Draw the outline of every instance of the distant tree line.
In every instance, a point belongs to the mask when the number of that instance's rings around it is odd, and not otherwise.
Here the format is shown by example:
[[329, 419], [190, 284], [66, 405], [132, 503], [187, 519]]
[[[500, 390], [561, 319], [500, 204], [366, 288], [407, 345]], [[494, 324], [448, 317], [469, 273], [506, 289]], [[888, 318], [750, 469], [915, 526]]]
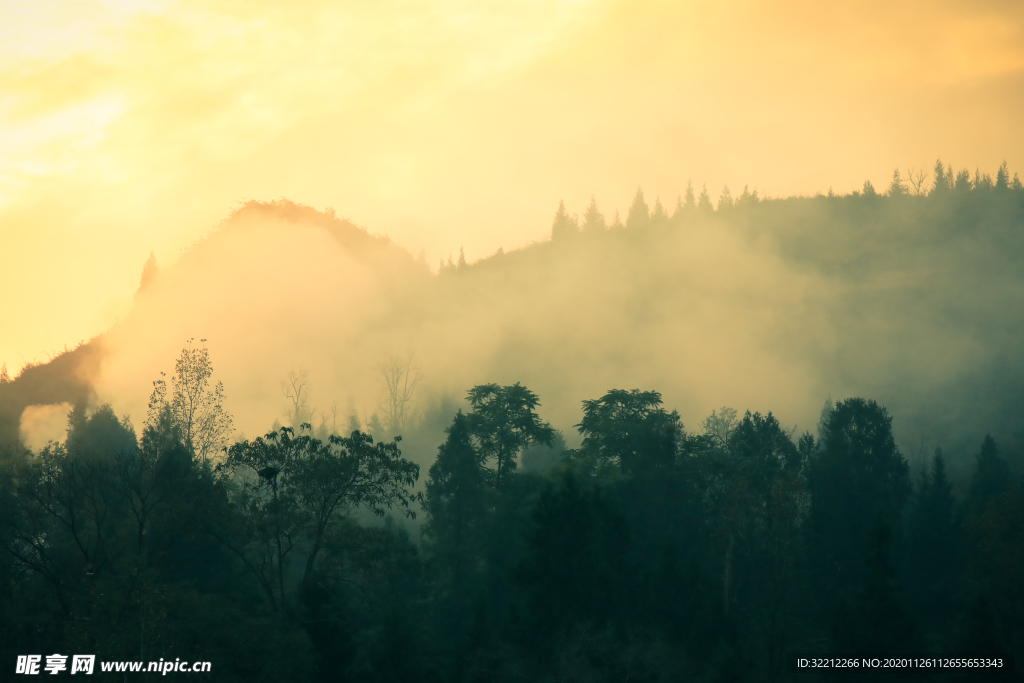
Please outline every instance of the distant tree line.
[[[770, 414], [717, 410], [696, 429], [688, 430], [655, 391], [617, 389], [582, 403], [579, 448], [566, 450], [561, 435], [539, 417], [540, 398], [523, 385], [484, 384], [468, 390], [466, 411], [455, 412], [420, 489], [420, 468], [402, 455], [399, 438], [382, 443], [359, 431], [317, 439], [310, 424], [282, 428], [251, 440], [225, 442], [226, 415], [205, 349], [184, 350], [169, 387], [158, 381], [141, 435], [108, 407], [71, 411], [66, 439], [36, 452], [8, 448], [0, 467], [0, 643], [5, 678], [17, 654], [94, 653], [107, 660], [181, 659], [213, 661], [210, 680], [369, 681], [657, 681], [784, 680], [786, 652], [963, 653], [1019, 657], [1024, 641], [1024, 489], [990, 436], [980, 442], [968, 491], [958, 501], [938, 449], [923, 472], [913, 473], [895, 442], [887, 409], [862, 397], [826, 404], [816, 434], [795, 435]], [[401, 519], [423, 514], [423, 538], [410, 538]], [[933, 680], [973, 680], [955, 670]]]
[[[662, 204], [660, 198], [656, 198], [653, 208], [647, 203], [642, 188], [638, 188], [628, 211], [625, 223], [621, 221], [617, 212], [612, 223], [608, 224], [592, 198], [582, 218], [568, 212], [563, 201], [559, 203], [553, 220], [551, 236], [553, 240], [560, 240], [579, 232], [588, 233], [620, 228], [638, 229], [653, 226], [680, 224], [699, 216], [745, 207], [769, 200], [745, 185], [741, 194], [734, 198], [728, 186], [724, 186], [715, 205], [705, 184], [697, 195], [690, 180], [683, 195], [678, 196], [671, 214]], [[929, 188], [929, 175], [924, 171], [911, 168], [903, 172], [895, 168], [889, 187], [881, 194], [868, 179], [861, 188], [845, 196], [871, 198], [928, 197], [932, 199], [978, 197], [1015, 193], [1017, 197], [1024, 195], [1024, 188], [1017, 172], [1011, 177], [1006, 161], [1000, 165], [994, 178], [975, 169], [973, 176], [967, 168], [956, 172], [951, 165], [944, 165], [941, 159], [936, 161]], [[827, 197], [836, 198], [843, 197], [829, 189]], [[465, 257], [461, 254], [459, 262], [465, 264]], [[447, 267], [454, 267], [450, 260]]]

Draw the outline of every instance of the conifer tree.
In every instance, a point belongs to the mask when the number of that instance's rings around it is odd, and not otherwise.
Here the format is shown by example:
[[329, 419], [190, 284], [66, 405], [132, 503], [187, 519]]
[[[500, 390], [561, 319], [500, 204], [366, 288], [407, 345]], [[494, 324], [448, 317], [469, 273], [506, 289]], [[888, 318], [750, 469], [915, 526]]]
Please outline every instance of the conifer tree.
[[930, 630], [942, 632], [958, 598], [955, 584], [961, 573], [957, 543], [959, 538], [952, 485], [946, 473], [944, 460], [941, 449], [936, 449], [930, 467], [922, 471], [910, 514], [909, 545], [911, 568], [915, 581], [909, 586], [917, 614], [925, 616], [925, 622]]
[[486, 514], [486, 487], [481, 456], [473, 446], [469, 420], [460, 410], [446, 431], [447, 439], [439, 448], [437, 459], [431, 467], [425, 487], [424, 507], [427, 517], [424, 531], [433, 541], [435, 551], [444, 564], [445, 570], [449, 573], [453, 591], [462, 591], [462, 584], [473, 565], [473, 550]]
[[693, 189], [692, 180], [688, 180], [687, 185], [685, 196], [685, 202], [684, 206], [690, 209], [695, 209], [697, 205], [696, 202], [696, 197]]
[[671, 219], [673, 222], [677, 223], [681, 221], [684, 215], [685, 207], [683, 203], [681, 195], [677, 195], [677, 200]]
[[999, 450], [994, 439], [987, 434], [983, 441], [979, 452], [976, 456], [976, 468], [971, 483], [967, 503], [969, 510], [976, 514], [982, 513], [991, 500], [1006, 491], [1009, 485], [1010, 474], [1008, 464], [999, 454]]
[[718, 203], [718, 209], [720, 212], [723, 208], [727, 209], [733, 207], [733, 200], [731, 196], [731, 193], [727, 185], [724, 185]]
[[898, 168], [894, 170], [892, 179], [887, 192], [890, 197], [905, 196], [908, 194], [908, 190], [902, 179], [899, 169]]
[[934, 172], [934, 182], [930, 195], [939, 195], [944, 194], [949, 187], [951, 179], [947, 177], [946, 171], [941, 159], [936, 161]]
[[655, 206], [651, 214], [650, 221], [652, 225], [662, 225], [667, 223], [669, 217], [659, 198], [656, 197], [656, 201]]
[[966, 193], [970, 191], [972, 187], [969, 170], [964, 169], [957, 173], [953, 186], [954, 190], [959, 193]]
[[702, 189], [697, 201], [697, 208], [706, 212], [712, 212], [714, 209], [711, 199], [705, 184]]
[[995, 181], [995, 189], [998, 191], [1006, 191], [1009, 187], [1009, 176], [1007, 162], [1004, 160], [998, 169]]
[[638, 187], [632, 204], [629, 210], [626, 221], [626, 227], [630, 229], [637, 229], [647, 227], [650, 222], [650, 213], [649, 208], [644, 198], [642, 189]]
[[596, 203], [596, 199], [592, 196], [590, 203], [584, 216], [583, 230], [586, 232], [599, 232], [603, 231], [607, 228], [604, 216], [599, 211]]
[[559, 204], [554, 217], [551, 236], [553, 240], [559, 240], [569, 237], [578, 232], [578, 222], [575, 215], [570, 216], [565, 208], [564, 201], [560, 200]]

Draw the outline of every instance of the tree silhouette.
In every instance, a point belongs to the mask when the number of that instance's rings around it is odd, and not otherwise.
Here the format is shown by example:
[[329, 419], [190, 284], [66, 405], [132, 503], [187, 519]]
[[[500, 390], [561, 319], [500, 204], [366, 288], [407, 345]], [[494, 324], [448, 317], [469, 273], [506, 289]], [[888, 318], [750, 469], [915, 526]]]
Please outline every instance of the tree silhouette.
[[626, 227], [630, 229], [637, 229], [646, 227], [650, 222], [650, 213], [649, 208], [644, 198], [642, 188], [638, 188], [626, 218]]
[[901, 176], [899, 169], [898, 168], [893, 171], [892, 180], [886, 193], [891, 197], [896, 197], [908, 195], [908, 190]]
[[583, 401], [584, 418], [576, 427], [584, 438], [579, 450], [571, 454], [572, 459], [588, 461], [598, 468], [613, 466], [625, 474], [647, 467], [669, 465], [673, 462], [682, 427], [677, 413], [668, 413], [661, 406], [661, 395], [655, 391], [643, 392], [635, 390], [611, 390], [600, 399]]
[[891, 530], [900, 528], [902, 511], [911, 491], [908, 466], [896, 445], [892, 432], [891, 419], [886, 410], [871, 400], [853, 398], [837, 403], [833, 408], [824, 427], [823, 451], [809, 464], [808, 479], [811, 502], [809, 527], [824, 580], [846, 588], [855, 584], [862, 568], [861, 558], [866, 554], [869, 527], [877, 521]]
[[500, 386], [496, 384], [478, 385], [469, 391], [468, 398], [474, 410], [467, 416], [470, 430], [476, 441], [478, 451], [485, 462], [491, 460], [495, 461], [494, 487], [502, 490], [504, 474], [516, 468], [516, 458], [521, 451], [537, 442], [550, 445], [555, 431], [546, 423], [542, 422], [533, 410], [540, 404], [537, 395], [518, 383], [510, 386]]
[[596, 200], [593, 195], [584, 216], [583, 230], [586, 232], [598, 232], [606, 230], [607, 226], [604, 217], [600, 212], [596, 204]]
[[980, 451], [975, 457], [976, 464], [968, 495], [967, 502], [969, 510], [977, 514], [982, 513], [990, 501], [1007, 490], [1010, 480], [1010, 474], [1008, 464], [999, 454], [999, 450], [994, 439], [990, 435], [986, 435], [981, 445]]
[[150, 398], [147, 425], [155, 425], [162, 410], [169, 410], [175, 427], [179, 429], [188, 451], [205, 466], [211, 456], [224, 447], [233, 431], [233, 418], [224, 408], [224, 389], [222, 381], [210, 387], [213, 369], [208, 350], [203, 339], [201, 348], [193, 348], [193, 340], [189, 340], [175, 364], [175, 373], [171, 380], [170, 399], [166, 382], [163, 378], [154, 382], [154, 388]]
[[565, 208], [564, 201], [560, 201], [553, 220], [552, 227], [552, 240], [560, 240], [569, 237], [578, 232], [579, 229], [578, 222], [575, 216], [570, 216]]
[[704, 185], [697, 201], [697, 208], [706, 212], [712, 212], [714, 209], [710, 196], [705, 185]]

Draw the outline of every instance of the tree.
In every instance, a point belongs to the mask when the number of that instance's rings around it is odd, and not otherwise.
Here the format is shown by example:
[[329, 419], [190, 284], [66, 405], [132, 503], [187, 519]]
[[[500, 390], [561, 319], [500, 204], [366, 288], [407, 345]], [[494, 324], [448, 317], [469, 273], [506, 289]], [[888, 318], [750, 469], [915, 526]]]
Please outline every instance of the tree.
[[577, 233], [579, 229], [578, 222], [575, 215], [571, 216], [567, 212], [563, 201], [561, 199], [555, 214], [552, 226], [552, 240], [558, 240], [563, 239]]
[[0, 385], [4, 384], [8, 384], [13, 381], [10, 376], [6, 363], [3, 363], [0, 367]]
[[646, 227], [650, 221], [650, 213], [649, 208], [644, 198], [642, 188], [638, 188], [626, 218], [626, 228], [635, 229]]
[[801, 466], [800, 454], [796, 446], [771, 412], [764, 416], [759, 413], [751, 415], [748, 411], [733, 429], [729, 442], [730, 449], [735, 455], [748, 461], [758, 463], [769, 476], [788, 468], [798, 472]]
[[1005, 492], [1009, 488], [1010, 476], [1008, 464], [999, 454], [999, 450], [994, 439], [990, 435], [986, 435], [976, 456], [976, 466], [971, 483], [967, 500], [968, 509], [975, 514], [981, 514], [990, 501]]
[[614, 218], [609, 228], [611, 230], [623, 229], [625, 227], [620, 218], [619, 212], [616, 210]]
[[685, 195], [685, 202], [684, 206], [689, 209], [695, 209], [697, 205], [696, 202], [696, 198], [695, 194], [693, 190], [692, 180], [688, 180]]
[[833, 634], [833, 647], [835, 652], [852, 653], [898, 653], [912, 651], [916, 641], [914, 623], [902, 601], [891, 558], [892, 532], [884, 521], [877, 519], [870, 527], [864, 557], [863, 578], [857, 592], [846, 599], [834, 619]]
[[937, 628], [948, 618], [957, 592], [955, 582], [960, 573], [957, 541], [959, 534], [955, 512], [955, 500], [952, 493], [952, 484], [946, 473], [942, 449], [936, 449], [929, 469], [923, 470], [914, 497], [910, 516], [909, 535], [910, 554], [915, 580], [911, 587], [918, 613], [928, 616], [925, 622]]
[[743, 191], [736, 201], [736, 206], [744, 206], [758, 203], [759, 199], [758, 192], [757, 190], [750, 191], [748, 186], [745, 184]]
[[923, 194], [924, 188], [924, 182], [927, 176], [925, 170], [916, 170], [912, 166], [908, 171], [908, 175], [907, 179], [913, 189], [913, 194], [919, 196]]
[[1007, 162], [1004, 160], [998, 169], [995, 181], [995, 190], [1000, 191], [1006, 191], [1009, 187], [1009, 176]]
[[862, 188], [862, 192], [863, 196], [868, 197], [876, 197], [877, 193], [875, 189], [870, 180], [865, 180]]
[[659, 198], [656, 197], [656, 203], [650, 217], [651, 224], [656, 225], [665, 225], [668, 221], [669, 217]]
[[437, 459], [431, 467], [425, 486], [425, 510], [427, 517], [423, 532], [434, 540], [436, 551], [445, 561], [452, 573], [453, 589], [459, 591], [465, 572], [470, 565], [467, 556], [467, 548], [471, 547], [478, 531], [485, 520], [486, 506], [486, 482], [484, 476], [482, 458], [473, 445], [469, 418], [460, 411], [446, 430], [447, 440], [439, 447]]
[[84, 406], [75, 406], [68, 416], [68, 428], [65, 446], [69, 453], [76, 457], [94, 461], [108, 460], [119, 454], [137, 449], [137, 438], [133, 427], [127, 418], [119, 420], [110, 405], [103, 405], [96, 409], [92, 415], [87, 415]]
[[940, 159], [935, 163], [933, 186], [930, 195], [943, 195], [950, 189], [953, 180], [951, 170], [948, 176]]
[[459, 643], [456, 658], [461, 666], [461, 651], [474, 601], [479, 600], [480, 570], [491, 520], [491, 492], [484, 475], [482, 458], [474, 447], [468, 418], [460, 410], [446, 431], [447, 439], [439, 448], [436, 461], [431, 465], [425, 486], [424, 509], [426, 516], [424, 534], [429, 539], [439, 570], [444, 619], [443, 624], [447, 638]]
[[620, 616], [627, 606], [624, 589], [629, 585], [628, 568], [624, 560], [629, 546], [628, 526], [607, 495], [598, 490], [588, 490], [570, 473], [565, 473], [557, 486], [548, 482], [532, 512], [525, 555], [515, 571], [516, 580], [526, 593], [533, 634], [542, 648], [551, 644], [552, 638], [568, 625], [584, 619], [600, 627], [610, 618]]
[[715, 210], [705, 184], [702, 189], [697, 201], [697, 208], [706, 212], [711, 212]]
[[824, 579], [829, 584], [837, 583], [848, 588], [855, 584], [862, 567], [861, 560], [866, 554], [870, 526], [877, 520], [891, 530], [901, 528], [901, 513], [911, 491], [908, 465], [897, 447], [892, 433], [891, 418], [885, 409], [872, 400], [853, 398], [835, 404], [824, 426], [823, 449], [809, 465], [808, 482], [811, 499], [809, 529]]
[[604, 217], [600, 212], [596, 204], [596, 200], [593, 195], [584, 216], [583, 228], [584, 232], [598, 232], [606, 230], [607, 226]]
[[376, 368], [383, 385], [383, 394], [380, 405], [386, 428], [392, 432], [392, 436], [398, 435], [409, 427], [415, 418], [413, 406], [415, 390], [421, 379], [419, 366], [417, 365], [414, 352], [410, 349], [403, 357], [392, 353], [384, 354]]
[[536, 443], [550, 444], [555, 432], [547, 423], [543, 423], [533, 410], [540, 404], [537, 395], [517, 383], [511, 386], [501, 386], [494, 384], [477, 385], [467, 393], [473, 410], [467, 417], [470, 430], [476, 441], [477, 448], [484, 462], [495, 460], [494, 487], [501, 490], [503, 474], [516, 468], [516, 458], [521, 451]]
[[888, 189], [888, 193], [889, 197], [904, 196], [908, 195], [908, 190], [902, 179], [899, 169], [898, 168], [894, 170], [892, 180]]
[[289, 418], [289, 424], [292, 429], [299, 429], [300, 425], [311, 422], [315, 411], [308, 406], [309, 393], [307, 389], [308, 383], [308, 377], [304, 368], [300, 367], [298, 371], [290, 371], [287, 380], [282, 382], [282, 392], [291, 404]]
[[[302, 583], [307, 584], [313, 579], [317, 559], [331, 530], [356, 507], [362, 506], [380, 517], [397, 505], [410, 517], [416, 514], [408, 507], [414, 497], [410, 490], [418, 478], [419, 466], [401, 457], [396, 441], [374, 444], [372, 437], [355, 431], [350, 437], [332, 436], [325, 442], [285, 427], [250, 441], [240, 441], [229, 448], [228, 457], [217, 469], [223, 479], [234, 483], [235, 530], [218, 534], [218, 539], [240, 559], [262, 587], [274, 611], [286, 606], [288, 597], [285, 580], [288, 557], [305, 540], [306, 558]], [[309, 425], [303, 425], [301, 432], [309, 432]]]
[[206, 465], [210, 457], [224, 447], [233, 431], [233, 418], [224, 408], [224, 389], [222, 381], [210, 388], [210, 380], [213, 370], [205, 340], [201, 340], [202, 348], [192, 348], [193, 340], [189, 341], [175, 364], [175, 374], [171, 380], [171, 396], [168, 400], [168, 388], [165, 379], [156, 380], [150, 399], [147, 425], [154, 426], [165, 406], [169, 409], [175, 427], [179, 429], [186, 447], [193, 457]]
[[730, 190], [727, 185], [724, 185], [720, 197], [718, 204], [718, 210], [727, 209], [733, 207], [733, 201]]
[[676, 456], [678, 440], [681, 436], [682, 428], [677, 412], [668, 413], [661, 406], [661, 395], [654, 391], [643, 392], [636, 389], [630, 390], [611, 390], [600, 399], [583, 401], [584, 418], [576, 426], [584, 439], [578, 451], [571, 454], [571, 459], [589, 462], [599, 469], [613, 465], [624, 474], [647, 468], [671, 465]]

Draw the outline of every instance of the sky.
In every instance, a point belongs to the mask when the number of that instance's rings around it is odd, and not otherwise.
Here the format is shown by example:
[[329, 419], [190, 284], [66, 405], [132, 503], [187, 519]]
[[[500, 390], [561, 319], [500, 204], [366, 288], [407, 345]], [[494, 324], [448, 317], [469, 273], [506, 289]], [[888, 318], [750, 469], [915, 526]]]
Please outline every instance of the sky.
[[1017, 2], [708, 2], [589, 0], [494, 2], [403, 0], [317, 2], [112, 0], [72, 2], [2, 0], [0, 12], [0, 359], [13, 372], [99, 334], [127, 314], [149, 253], [166, 267], [246, 201], [285, 198], [344, 216], [435, 264], [463, 248], [470, 261], [546, 238], [559, 200], [581, 214], [592, 195], [608, 217], [625, 212], [637, 187], [671, 207], [690, 179], [716, 197], [726, 183], [735, 194], [747, 185], [773, 197], [858, 189], [866, 178], [884, 188], [894, 169], [931, 169], [937, 157], [956, 166], [991, 172], [1005, 159], [1012, 171], [1024, 168], [1024, 4]]

